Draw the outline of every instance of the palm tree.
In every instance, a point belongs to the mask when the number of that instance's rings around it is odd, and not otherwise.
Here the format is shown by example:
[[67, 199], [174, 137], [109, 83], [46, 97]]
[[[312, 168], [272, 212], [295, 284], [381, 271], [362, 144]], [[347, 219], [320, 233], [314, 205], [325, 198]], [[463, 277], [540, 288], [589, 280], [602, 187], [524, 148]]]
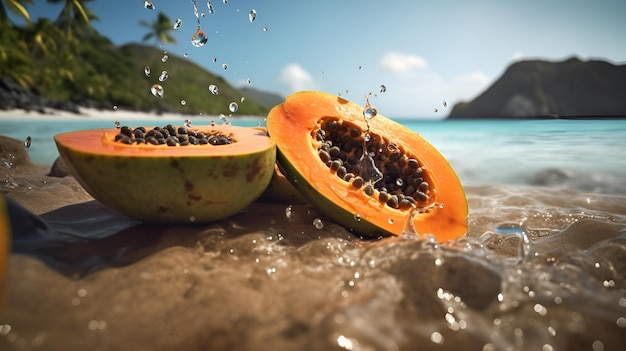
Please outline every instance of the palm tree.
[[91, 29], [91, 20], [98, 20], [98, 18], [85, 4], [95, 0], [46, 0], [50, 3], [64, 3], [63, 8], [55, 21], [58, 26], [65, 31], [65, 41], [63, 44], [63, 48], [68, 43], [75, 43], [76, 38], [72, 31], [75, 30], [82, 34]]
[[0, 23], [9, 23], [8, 11], [9, 11], [25, 19], [30, 23], [31, 21], [30, 16], [24, 5], [27, 4], [32, 4], [32, 0], [0, 0]]
[[154, 22], [150, 23], [142, 20], [139, 24], [151, 30], [144, 36], [142, 40], [146, 41], [152, 38], [164, 44], [178, 44], [175, 38], [168, 33], [173, 30], [172, 21], [165, 13], [159, 12], [157, 18]]

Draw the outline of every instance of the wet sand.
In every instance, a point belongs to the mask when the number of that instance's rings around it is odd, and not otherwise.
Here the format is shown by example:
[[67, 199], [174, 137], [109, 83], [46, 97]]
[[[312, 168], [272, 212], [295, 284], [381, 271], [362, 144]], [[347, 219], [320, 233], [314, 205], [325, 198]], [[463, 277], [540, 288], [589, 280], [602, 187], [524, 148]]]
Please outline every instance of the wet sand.
[[[405, 236], [365, 242], [304, 204], [256, 202], [240, 214], [212, 224], [188, 226], [159, 226], [140, 223], [115, 213], [93, 200], [71, 177], [48, 177], [49, 166], [33, 165], [16, 155], [0, 190], [14, 203], [13, 219], [18, 219], [19, 235], [14, 236], [8, 271], [8, 290], [0, 322], [0, 350], [113, 350], [136, 349], [167, 350], [411, 350], [418, 349], [449, 350], [616, 350], [626, 344], [626, 196], [591, 194], [566, 189], [480, 185], [466, 187], [470, 208], [469, 231], [465, 238], [443, 245], [427, 237]], [[324, 225], [319, 229], [311, 224], [319, 217]]]

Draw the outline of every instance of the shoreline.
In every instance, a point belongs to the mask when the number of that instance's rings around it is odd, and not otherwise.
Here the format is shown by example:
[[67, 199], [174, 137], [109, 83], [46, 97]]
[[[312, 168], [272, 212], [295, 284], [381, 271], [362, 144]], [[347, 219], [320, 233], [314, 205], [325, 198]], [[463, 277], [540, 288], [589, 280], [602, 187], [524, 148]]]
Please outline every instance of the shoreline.
[[[12, 120], [17, 118], [29, 120], [49, 120], [57, 118], [80, 120], [88, 119], [93, 120], [113, 120], [117, 119], [138, 120], [152, 120], [156, 119], [171, 120], [181, 119], [181, 123], [186, 119], [219, 120], [219, 115], [187, 114], [169, 112], [165, 113], [119, 109], [105, 109], [105, 110], [87, 107], [78, 107], [79, 113], [74, 113], [70, 111], [46, 108], [45, 113], [20, 109], [0, 110], [0, 121], [5, 120]], [[253, 120], [265, 118], [263, 116], [243, 115], [239, 116], [235, 115], [231, 115], [228, 119], [245, 120]]]

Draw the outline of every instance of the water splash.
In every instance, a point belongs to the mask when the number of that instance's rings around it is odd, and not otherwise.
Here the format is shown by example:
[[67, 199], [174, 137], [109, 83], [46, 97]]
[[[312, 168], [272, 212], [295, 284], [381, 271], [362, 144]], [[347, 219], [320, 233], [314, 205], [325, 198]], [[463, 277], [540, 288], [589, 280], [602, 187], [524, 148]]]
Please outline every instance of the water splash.
[[219, 94], [219, 90], [217, 86], [213, 84], [211, 84], [208, 86], [208, 90], [214, 95], [218, 95]]
[[156, 8], [152, 2], [147, 0], [145, 0], [144, 3], [144, 8], [151, 10], [154, 10]]
[[207, 6], [209, 13], [210, 14], [214, 14], [215, 12], [215, 10], [212, 4], [211, 5], [211, 1], [209, 1], [211, 0], [207, 1]]
[[379, 93], [381, 93], [381, 94], [386, 92], [387, 89], [385, 85], [380, 85], [379, 89]]
[[163, 98], [164, 96], [164, 91], [163, 87], [159, 84], [154, 84], [150, 89], [151, 92], [155, 97], [159, 98]]
[[198, 23], [198, 28], [195, 34], [191, 37], [191, 42], [194, 47], [200, 47], [204, 46], [207, 42], [208, 38], [205, 33], [201, 29], [199, 24]]
[[180, 19], [176, 19], [174, 23], [173, 28], [174, 30], [179, 29], [182, 25], [182, 20]]
[[517, 236], [521, 239], [518, 256], [520, 262], [529, 257], [534, 256], [534, 251], [530, 240], [527, 234], [525, 229], [516, 223], [501, 223], [493, 228], [493, 231], [498, 234], [505, 235], [512, 235]]
[[251, 9], [248, 15], [249, 19], [249, 23], [250, 21], [251, 23], [255, 21], [257, 15], [256, 10], [252, 9], [252, 11]]
[[235, 102], [231, 102], [228, 107], [228, 108], [231, 113], [233, 113], [237, 112], [239, 107], [237, 103]]

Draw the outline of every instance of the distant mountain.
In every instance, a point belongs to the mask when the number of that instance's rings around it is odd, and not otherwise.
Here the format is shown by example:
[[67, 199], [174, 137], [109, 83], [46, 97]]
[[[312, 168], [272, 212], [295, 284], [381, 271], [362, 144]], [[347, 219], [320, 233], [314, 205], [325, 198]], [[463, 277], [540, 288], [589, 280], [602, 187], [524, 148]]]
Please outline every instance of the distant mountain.
[[522, 61], [512, 64], [494, 84], [472, 101], [456, 104], [448, 117], [452, 119], [469, 118], [534, 117], [626, 117], [626, 65], [616, 65], [603, 61], [596, 60], [582, 61], [576, 57], [559, 62], [552, 62], [540, 60], [532, 60]]
[[284, 102], [285, 98], [278, 94], [263, 91], [248, 87], [240, 87], [239, 90], [246, 98], [251, 98], [267, 106], [274, 106]]

